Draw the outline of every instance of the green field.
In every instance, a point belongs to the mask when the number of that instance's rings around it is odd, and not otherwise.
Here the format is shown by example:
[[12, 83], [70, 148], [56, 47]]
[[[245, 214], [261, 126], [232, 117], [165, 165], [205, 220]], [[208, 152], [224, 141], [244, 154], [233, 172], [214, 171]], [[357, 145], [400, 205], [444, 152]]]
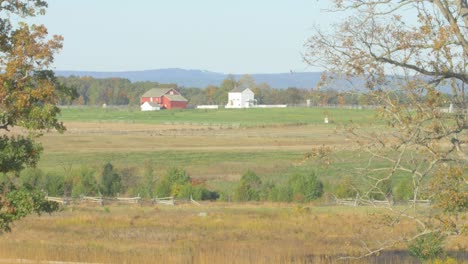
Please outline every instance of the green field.
[[[253, 170], [266, 182], [283, 182], [290, 174], [315, 172], [325, 184], [325, 190], [333, 191], [333, 185], [344, 175], [350, 175], [353, 168], [359, 163], [365, 163], [367, 157], [358, 155], [354, 151], [354, 143], [347, 139], [341, 126], [353, 122], [370, 128], [375, 120], [374, 111], [368, 110], [322, 109], [313, 108], [190, 110], [143, 112], [134, 109], [100, 108], [63, 108], [61, 118], [69, 129], [65, 134], [50, 133], [41, 138], [45, 150], [38, 167], [45, 172], [68, 173], [72, 170], [75, 174], [84, 167], [89, 168], [99, 173], [105, 163], [110, 162], [118, 169], [130, 170], [138, 177], [144, 174], [141, 168], [147, 163], [153, 164], [156, 175], [161, 176], [170, 168], [180, 168], [186, 170], [192, 178], [203, 180], [209, 188], [224, 191], [229, 193], [246, 170]], [[304, 158], [306, 153], [323, 146], [333, 149], [331, 165], [326, 167]], [[324, 124], [322, 119], [327, 115], [334, 123]]]
[[322, 124], [326, 115], [333, 121], [337, 123], [347, 123], [351, 120], [354, 122], [362, 124], [374, 121], [374, 110], [368, 110], [323, 109], [315, 108], [282, 108], [260, 109], [232, 109], [206, 110], [178, 110], [146, 112], [142, 112], [137, 109], [131, 108], [126, 109], [106, 108], [63, 108], [61, 119], [65, 122], [69, 121], [92, 122], [131, 122], [149, 124], [182, 124], [186, 123], [195, 124], [239, 124], [243, 126], [277, 125], [282, 124]]
[[[341, 125], [353, 122], [370, 127], [375, 120], [373, 110], [318, 109], [314, 108], [199, 110], [188, 110], [145, 112], [129, 109], [103, 108], [86, 108], [72, 109], [64, 108], [61, 117], [68, 129], [65, 134], [50, 133], [41, 138], [45, 150], [38, 167], [43, 171], [62, 174], [69, 170], [79, 171], [83, 167], [90, 168], [99, 173], [104, 163], [110, 162], [118, 169], [130, 170], [137, 176], [143, 175], [142, 167], [146, 163], [152, 163], [158, 176], [163, 175], [171, 167], [181, 168], [187, 171], [191, 177], [205, 181], [209, 188], [230, 192], [242, 174], [249, 170], [256, 172], [266, 182], [282, 182], [288, 175], [298, 172], [316, 172], [324, 182], [326, 190], [341, 177], [342, 172], [355, 165], [357, 159], [351, 150], [353, 145], [341, 131]], [[337, 162], [327, 168], [310, 161], [304, 161], [305, 154], [321, 146], [329, 146], [334, 149], [333, 159]], [[328, 116], [333, 123], [323, 124], [323, 116]]]

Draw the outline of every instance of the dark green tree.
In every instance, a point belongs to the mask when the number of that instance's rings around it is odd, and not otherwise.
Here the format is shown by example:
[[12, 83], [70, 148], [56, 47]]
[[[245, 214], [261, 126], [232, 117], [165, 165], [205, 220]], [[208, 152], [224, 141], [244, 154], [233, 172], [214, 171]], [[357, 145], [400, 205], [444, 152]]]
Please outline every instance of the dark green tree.
[[103, 168], [102, 176], [101, 181], [101, 191], [103, 195], [108, 196], [114, 196], [120, 192], [122, 188], [122, 181], [121, 177], [114, 169], [112, 164], [110, 163], [106, 163]]

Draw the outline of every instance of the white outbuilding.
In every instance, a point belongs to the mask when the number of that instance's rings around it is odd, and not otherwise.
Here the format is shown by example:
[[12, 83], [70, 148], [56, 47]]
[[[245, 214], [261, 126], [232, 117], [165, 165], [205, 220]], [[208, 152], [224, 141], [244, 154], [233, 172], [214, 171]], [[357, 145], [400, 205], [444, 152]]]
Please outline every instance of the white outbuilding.
[[255, 102], [254, 95], [253, 91], [248, 88], [246, 88], [236, 87], [228, 93], [228, 102], [225, 108], [249, 108], [255, 105]]
[[148, 102], [144, 102], [140, 107], [141, 107], [141, 111], [155, 111], [160, 110], [160, 105], [156, 103], [150, 102], [146, 101]]

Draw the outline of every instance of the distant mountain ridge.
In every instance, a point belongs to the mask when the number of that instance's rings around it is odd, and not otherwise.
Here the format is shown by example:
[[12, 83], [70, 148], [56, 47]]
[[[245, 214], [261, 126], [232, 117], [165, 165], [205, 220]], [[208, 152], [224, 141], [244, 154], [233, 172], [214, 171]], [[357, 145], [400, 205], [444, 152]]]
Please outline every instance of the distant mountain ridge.
[[[64, 77], [72, 76], [87, 76], [95, 78], [123, 78], [128, 79], [133, 82], [142, 81], [152, 81], [162, 83], [175, 83], [180, 86], [189, 87], [196, 87], [203, 88], [209, 85], [214, 85], [218, 86], [229, 74], [200, 70], [191, 70], [175, 68], [169, 68], [167, 69], [162, 69], [135, 71], [109, 72], [79, 71], [55, 71], [56, 75]], [[257, 84], [262, 83], [268, 83], [271, 87], [284, 89], [290, 87], [304, 88], [309, 89], [316, 86], [320, 80], [321, 72], [291, 72], [289, 73], [255, 74], [250, 74], [255, 80]], [[232, 74], [238, 80], [242, 74]]]

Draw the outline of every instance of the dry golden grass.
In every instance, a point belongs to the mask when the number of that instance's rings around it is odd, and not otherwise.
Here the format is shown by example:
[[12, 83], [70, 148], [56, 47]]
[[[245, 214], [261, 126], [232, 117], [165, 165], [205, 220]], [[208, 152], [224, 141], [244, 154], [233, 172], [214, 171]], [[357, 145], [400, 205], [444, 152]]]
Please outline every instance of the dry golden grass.
[[283, 149], [306, 150], [314, 146], [329, 145], [350, 145], [344, 136], [335, 133], [335, 126], [320, 125], [284, 126], [241, 128], [224, 128], [195, 125], [168, 125], [121, 123], [93, 123], [67, 122], [67, 130], [64, 134], [52, 133], [47, 133], [40, 140], [47, 152], [65, 152], [71, 149], [75, 152], [127, 152], [163, 150], [207, 150], [211, 151], [224, 150], [274, 150]]
[[[292, 205], [264, 204], [236, 204], [208, 203], [199, 207], [184, 205], [173, 207], [141, 207], [135, 206], [91, 207], [67, 207], [62, 212], [47, 216], [31, 216], [17, 223], [12, 233], [0, 235], [0, 259], [16, 259], [53, 260], [110, 263], [329, 263], [336, 262], [336, 256], [363, 253], [359, 240], [381, 240], [396, 237], [403, 232], [414, 232], [414, 226], [404, 222], [392, 228], [378, 224], [385, 212], [374, 208], [325, 207], [303, 207]], [[452, 242], [452, 249], [468, 248], [468, 243], [463, 240]]]

